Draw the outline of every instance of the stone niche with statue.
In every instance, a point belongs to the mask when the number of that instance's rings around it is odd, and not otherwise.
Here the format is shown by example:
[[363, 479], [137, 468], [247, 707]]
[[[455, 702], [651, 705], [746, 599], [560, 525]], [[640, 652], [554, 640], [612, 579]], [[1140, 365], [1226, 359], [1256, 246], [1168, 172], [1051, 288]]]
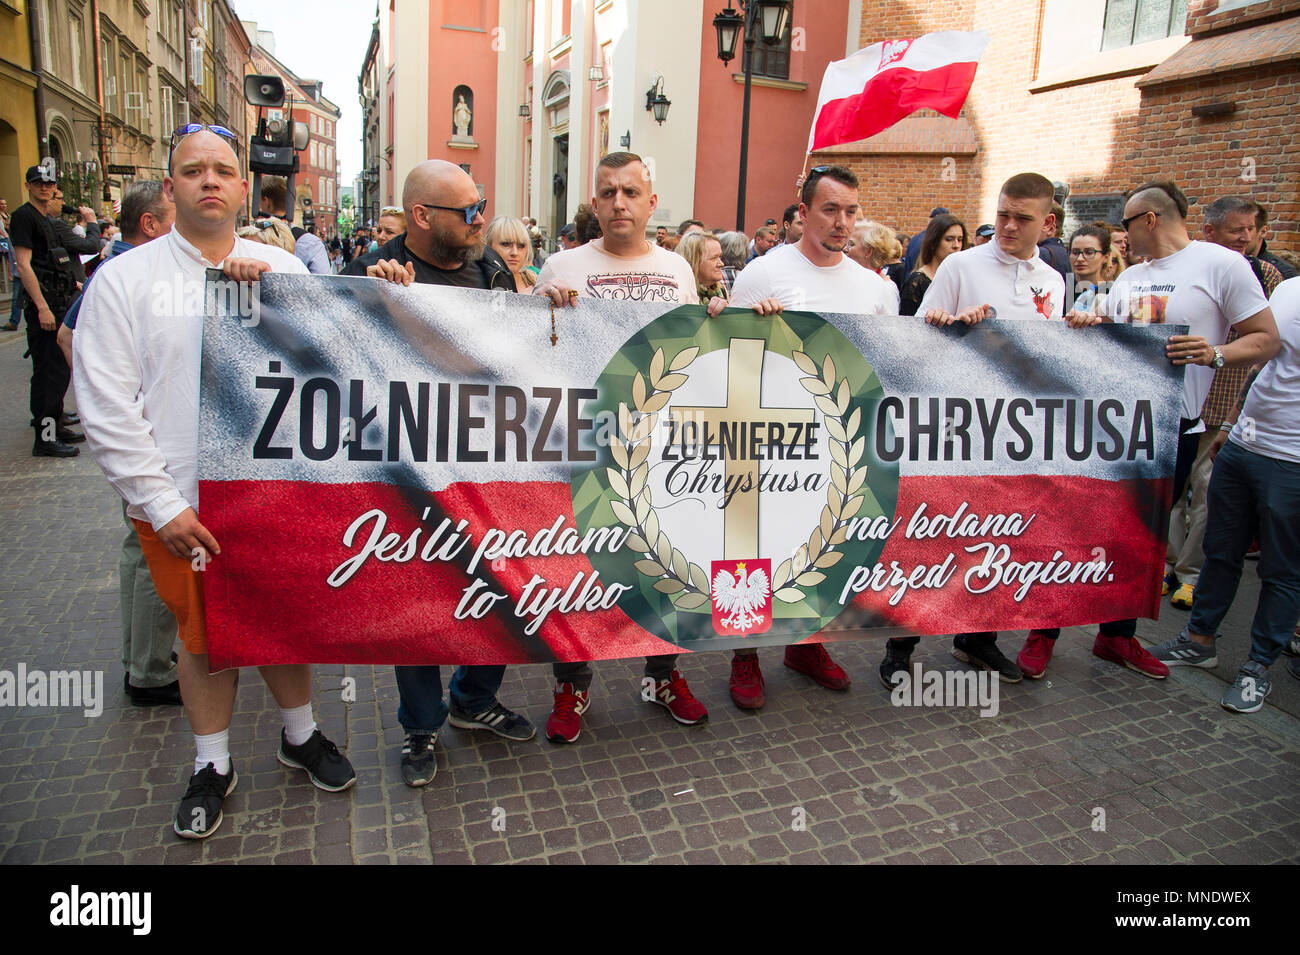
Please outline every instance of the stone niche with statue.
[[458, 85], [454, 90], [452, 96], [452, 134], [446, 145], [452, 148], [465, 149], [477, 149], [479, 145], [473, 137], [474, 112], [473, 107], [473, 91], [467, 85]]

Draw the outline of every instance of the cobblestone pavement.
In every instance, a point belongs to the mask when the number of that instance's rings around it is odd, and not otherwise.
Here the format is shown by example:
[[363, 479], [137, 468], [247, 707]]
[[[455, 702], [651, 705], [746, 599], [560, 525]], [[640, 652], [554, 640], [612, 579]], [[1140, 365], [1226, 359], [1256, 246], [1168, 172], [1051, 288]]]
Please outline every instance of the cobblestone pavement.
[[[627, 660], [598, 664], [592, 704], [578, 745], [560, 748], [540, 740], [518, 745], [448, 727], [438, 744], [439, 776], [423, 791], [404, 787], [398, 769], [397, 695], [391, 668], [317, 667], [317, 715], [323, 729], [345, 748], [359, 772], [358, 786], [344, 795], [319, 792], [275, 761], [278, 715], [259, 676], [243, 674], [231, 743], [240, 778], [220, 831], [202, 843], [181, 843], [169, 830], [193, 751], [181, 710], [131, 708], [121, 695], [116, 565], [122, 527], [117, 500], [87, 453], [70, 462], [30, 458], [23, 348], [11, 334], [0, 341], [0, 669], [102, 669], [107, 703], [97, 719], [73, 709], [0, 708], [0, 863], [378, 862], [922, 862], [1261, 863], [1300, 860], [1300, 825], [1294, 795], [1300, 782], [1300, 720], [1272, 704], [1251, 718], [1229, 714], [1216, 705], [1224, 684], [1201, 670], [1159, 683], [1093, 658], [1090, 632], [1067, 629], [1046, 680], [1002, 687], [998, 716], [981, 719], [973, 709], [894, 708], [875, 674], [879, 642], [840, 644], [834, 651], [856, 682], [847, 693], [829, 693], [781, 665], [779, 651], [762, 651], [769, 703], [758, 715], [738, 712], [727, 697], [728, 654], [688, 656], [682, 668], [712, 713], [708, 724], [685, 729], [639, 698], [639, 666]], [[547, 666], [511, 667], [500, 698], [541, 725], [549, 711], [551, 683]], [[1240, 661], [1255, 596], [1251, 583], [1225, 626]], [[915, 658], [927, 667], [960, 667], [938, 638], [924, 641]], [[1168, 613], [1160, 624], [1142, 623], [1142, 633], [1157, 639], [1182, 624]], [[357, 701], [340, 700], [344, 676], [356, 678]], [[1014, 654], [1023, 635], [1006, 635], [1001, 642]], [[1291, 680], [1280, 665], [1273, 670], [1279, 687]]]

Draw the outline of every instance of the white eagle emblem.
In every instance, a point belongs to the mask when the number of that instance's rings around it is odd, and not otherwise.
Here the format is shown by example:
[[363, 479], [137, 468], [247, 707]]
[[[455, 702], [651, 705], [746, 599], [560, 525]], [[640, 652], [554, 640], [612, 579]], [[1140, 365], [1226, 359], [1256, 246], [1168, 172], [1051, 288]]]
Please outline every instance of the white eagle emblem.
[[728, 571], [719, 569], [712, 582], [712, 600], [716, 610], [727, 615], [721, 618], [721, 623], [742, 633], [762, 624], [764, 620], [763, 613], [755, 613], [756, 609], [765, 607], [770, 591], [770, 582], [766, 573], [760, 568], [746, 574], [745, 563], [739, 563], [736, 568], [738, 577], [734, 578]]

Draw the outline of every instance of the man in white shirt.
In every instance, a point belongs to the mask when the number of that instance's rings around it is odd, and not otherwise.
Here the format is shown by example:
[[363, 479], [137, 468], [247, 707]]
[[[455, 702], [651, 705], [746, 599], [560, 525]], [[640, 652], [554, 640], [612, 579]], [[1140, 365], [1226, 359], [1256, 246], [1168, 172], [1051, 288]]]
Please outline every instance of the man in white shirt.
[[[1189, 240], [1186, 225], [1188, 200], [1172, 182], [1151, 182], [1130, 193], [1123, 219], [1132, 253], [1143, 261], [1120, 274], [1109, 293], [1106, 319], [1115, 322], [1188, 324], [1190, 334], [1170, 336], [1166, 353], [1175, 365], [1186, 365], [1172, 499], [1182, 498], [1197, 452], [1204, 424], [1199, 418], [1216, 370], [1225, 366], [1262, 364], [1278, 353], [1278, 329], [1255, 275], [1243, 255], [1214, 243]], [[1156, 678], [1168, 676], [1167, 659], [1146, 653], [1135, 641], [1136, 619], [1103, 623], [1094, 645], [1094, 654]], [[1085, 321], [1093, 325], [1102, 318], [1093, 316]], [[1228, 342], [1229, 332], [1235, 331], [1239, 337]]]
[[[874, 315], [897, 315], [899, 304], [898, 290], [894, 283], [865, 268], [842, 252], [851, 238], [859, 209], [858, 180], [851, 170], [839, 165], [815, 166], [803, 182], [797, 214], [804, 227], [797, 243], [778, 246], [750, 262], [738, 276], [732, 291], [732, 306], [754, 306], [774, 298], [783, 308]], [[829, 690], [846, 690], [851, 682], [846, 672], [830, 657], [822, 643], [789, 645], [785, 648], [784, 665], [807, 675]], [[755, 649], [734, 651], [729, 687], [733, 702], [742, 709], [759, 709], [765, 704], [764, 682]]]
[[[987, 318], [1042, 321], [1062, 318], [1065, 288], [1062, 276], [1039, 257], [1037, 243], [1046, 225], [1054, 223], [1052, 182], [1037, 173], [1023, 173], [1012, 177], [1002, 185], [998, 200], [994, 241], [946, 256], [916, 311], [932, 324], [945, 325], [958, 321], [973, 325]], [[952, 654], [960, 660], [997, 672], [1002, 682], [1019, 682], [1024, 674], [1020, 666], [1003, 655], [996, 644], [996, 631], [959, 634], [954, 638]], [[892, 690], [894, 673], [910, 671], [910, 656], [919, 638], [891, 638], [879, 670], [883, 685]], [[1045, 640], [1054, 640], [1059, 630], [1041, 631]]]
[[[111, 483], [126, 501], [158, 592], [180, 624], [179, 677], [184, 706], [197, 745], [194, 773], [176, 816], [174, 831], [183, 838], [204, 839], [221, 824], [223, 799], [235, 788], [237, 778], [229, 754], [229, 732], [238, 671], [210, 673], [203, 613], [202, 567], [222, 554], [219, 544], [198, 517], [198, 402], [203, 323], [203, 291], [207, 268], [220, 268], [234, 281], [255, 281], [267, 270], [306, 274], [305, 266], [288, 252], [235, 237], [234, 226], [249, 190], [226, 130], [193, 124], [174, 135], [164, 192], [176, 205], [176, 220], [172, 233], [106, 261], [87, 290], [74, 343], [74, 372], [79, 406], [92, 452]], [[351, 764], [317, 728], [312, 716], [310, 668], [305, 665], [260, 667], [285, 722], [277, 758], [285, 765], [305, 770], [317, 788], [340, 792], [356, 782]]]
[[[603, 156], [596, 169], [595, 194], [591, 200], [603, 237], [551, 254], [542, 268], [533, 294], [548, 296], [554, 305], [563, 306], [580, 297], [686, 304], [699, 304], [696, 279], [688, 261], [646, 239], [646, 226], [657, 204], [649, 171], [639, 156], [625, 151]], [[553, 709], [545, 730], [551, 742], [575, 742], [580, 734], [581, 716], [591, 705], [588, 692], [593, 673], [588, 662], [554, 663], [556, 684]], [[694, 725], [707, 720], [707, 709], [693, 695], [676, 667], [677, 654], [647, 657], [644, 674], [655, 681], [653, 702], [665, 707], [679, 724]], [[719, 298], [718, 311], [725, 304]]]
[[[1153, 654], [1168, 665], [1216, 666], [1215, 634], [1236, 594], [1245, 553], [1256, 533], [1260, 541], [1260, 594], [1252, 626], [1250, 655], [1220, 703], [1227, 709], [1245, 713], [1257, 711], [1272, 688], [1267, 671], [1289, 640], [1300, 611], [1300, 428], [1300, 277], [1281, 282], [1268, 302], [1281, 338], [1281, 350], [1259, 375], [1248, 395], [1228, 416], [1214, 440], [1215, 459], [1208, 495], [1208, 516], [1203, 545], [1205, 558], [1194, 599], [1190, 622], [1176, 638], [1153, 649]], [[1288, 671], [1300, 679], [1300, 663], [1292, 660]]]

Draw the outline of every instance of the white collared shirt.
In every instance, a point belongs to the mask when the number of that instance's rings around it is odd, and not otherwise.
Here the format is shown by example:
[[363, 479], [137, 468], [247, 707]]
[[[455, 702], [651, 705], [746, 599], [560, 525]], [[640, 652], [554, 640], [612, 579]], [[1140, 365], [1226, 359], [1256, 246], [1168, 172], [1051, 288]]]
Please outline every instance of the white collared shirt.
[[1056, 270], [1039, 258], [1036, 247], [1030, 259], [1019, 259], [1002, 250], [995, 238], [988, 243], [948, 255], [942, 262], [917, 311], [917, 315], [924, 316], [929, 309], [938, 308], [955, 315], [963, 309], [986, 304], [995, 307], [997, 319], [1058, 319], [1062, 317], [1065, 291], [1064, 280]]
[[[105, 261], [87, 288], [74, 337], [74, 378], [78, 407], [90, 449], [112, 485], [127, 502], [127, 514], [161, 529], [189, 506], [198, 510], [198, 419], [206, 270], [221, 266], [208, 260], [174, 228], [170, 233]], [[307, 268], [291, 253], [243, 238], [235, 238], [229, 257], [252, 258], [268, 263], [274, 271], [307, 275]]]
[[897, 315], [899, 306], [899, 292], [893, 282], [862, 266], [842, 253], [838, 262], [831, 266], [817, 266], [802, 253], [797, 245], [788, 244], [777, 247], [748, 263], [738, 275], [732, 289], [731, 306], [751, 306], [764, 299], [775, 298], [787, 309], [875, 315]]

